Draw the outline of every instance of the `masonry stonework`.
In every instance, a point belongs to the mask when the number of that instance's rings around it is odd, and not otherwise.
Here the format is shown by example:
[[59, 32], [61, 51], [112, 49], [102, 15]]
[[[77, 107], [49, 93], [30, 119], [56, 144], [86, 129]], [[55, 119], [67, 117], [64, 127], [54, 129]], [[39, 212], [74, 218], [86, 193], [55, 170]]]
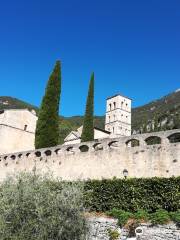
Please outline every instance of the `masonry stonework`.
[[[0, 158], [0, 180], [2, 180], [8, 175], [23, 171], [30, 172], [36, 168], [37, 172], [44, 173], [51, 172], [54, 177], [58, 177], [67, 180], [75, 180], [80, 179], [84, 180], [89, 179], [100, 179], [105, 178], [109, 179], [114, 177], [123, 178], [123, 172], [125, 168], [128, 172], [128, 176], [141, 178], [142, 177], [165, 177], [180, 176], [180, 142], [170, 142], [171, 137], [180, 134], [180, 129], [176, 130], [173, 130], [148, 134], [141, 134], [128, 137], [124, 137], [111, 139], [104, 139], [100, 141], [96, 141], [65, 146], [61, 145], [51, 148], [41, 149], [34, 151], [28, 151], [11, 154], [1, 155]], [[147, 145], [146, 140], [155, 136], [160, 139], [161, 144]], [[139, 142], [139, 146], [133, 147], [129, 144], [133, 138], [134, 139]]]
[[119, 95], [116, 95], [107, 99], [106, 106], [106, 110], [105, 129], [110, 132], [111, 132], [112, 135], [117, 136], [130, 136], [131, 134], [131, 99], [128, 98], [118, 94]]
[[166, 225], [162, 225], [152, 226], [151, 224], [145, 223], [144, 224], [140, 224], [141, 229], [143, 229], [143, 233], [141, 237], [137, 238], [136, 237], [130, 238], [128, 238], [128, 230], [124, 228], [120, 228], [117, 223], [118, 222], [116, 219], [104, 217], [92, 217], [88, 219], [88, 221], [90, 228], [88, 239], [89, 240], [109, 240], [110, 238], [108, 232], [110, 228], [112, 231], [116, 231], [120, 234], [118, 240], [131, 240], [135, 239], [142, 240], [180, 240], [180, 228], [173, 223], [170, 223]]

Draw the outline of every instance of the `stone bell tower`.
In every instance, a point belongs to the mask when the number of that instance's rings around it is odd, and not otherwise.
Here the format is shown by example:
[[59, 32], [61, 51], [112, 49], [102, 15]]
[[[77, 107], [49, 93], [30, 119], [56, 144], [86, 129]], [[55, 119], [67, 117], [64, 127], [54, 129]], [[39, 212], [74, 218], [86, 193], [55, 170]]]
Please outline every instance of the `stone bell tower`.
[[112, 135], [119, 136], [130, 136], [131, 134], [131, 99], [128, 98], [118, 94], [107, 99], [106, 111], [105, 130], [109, 131]]

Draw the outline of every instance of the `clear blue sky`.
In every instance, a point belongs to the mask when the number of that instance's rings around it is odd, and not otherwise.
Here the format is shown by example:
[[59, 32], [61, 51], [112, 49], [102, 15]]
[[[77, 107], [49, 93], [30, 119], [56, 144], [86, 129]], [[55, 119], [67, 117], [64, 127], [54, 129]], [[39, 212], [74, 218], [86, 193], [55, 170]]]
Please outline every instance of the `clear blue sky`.
[[60, 113], [66, 116], [77, 115], [82, 115], [84, 111], [88, 85], [91, 72], [95, 71], [96, 84], [95, 111], [98, 116], [105, 113], [105, 98], [118, 92], [133, 98], [134, 106], [138, 106], [160, 97], [180, 88], [180, 0], [69, 0], [8, 0], [0, 2], [0, 96], [13, 96], [38, 106], [40, 104], [46, 83], [57, 59], [62, 60], [62, 92]]

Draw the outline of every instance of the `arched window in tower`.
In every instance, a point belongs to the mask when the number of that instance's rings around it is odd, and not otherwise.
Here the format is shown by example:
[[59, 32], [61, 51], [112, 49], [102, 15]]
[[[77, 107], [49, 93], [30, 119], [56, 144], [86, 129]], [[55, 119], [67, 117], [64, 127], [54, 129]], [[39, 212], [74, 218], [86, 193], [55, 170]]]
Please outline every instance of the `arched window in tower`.
[[114, 121], [116, 121], [116, 115], [114, 115]]
[[111, 117], [109, 115], [109, 124], [111, 121]]
[[111, 103], [110, 105], [109, 103], [109, 111], [111, 111], [112, 107]]
[[113, 132], [114, 134], [114, 130], [115, 130], [113, 126]]
[[114, 104], [114, 109], [116, 109], [116, 102], [112, 103]]
[[24, 125], [24, 131], [26, 131], [28, 126], [26, 125]]
[[121, 102], [121, 110], [123, 107], [123, 102]]

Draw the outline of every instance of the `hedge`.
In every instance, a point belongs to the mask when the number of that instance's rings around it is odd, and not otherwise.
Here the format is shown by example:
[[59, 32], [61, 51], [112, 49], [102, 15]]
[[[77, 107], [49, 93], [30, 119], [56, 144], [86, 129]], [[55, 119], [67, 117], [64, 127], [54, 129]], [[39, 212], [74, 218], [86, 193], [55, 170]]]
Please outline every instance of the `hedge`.
[[130, 179], [94, 180], [85, 181], [84, 190], [85, 204], [86, 208], [90, 211], [96, 211], [105, 212], [113, 209], [114, 208], [122, 210], [131, 212], [135, 212], [139, 210], [139, 209], [148, 211], [148, 212], [152, 213], [159, 209], [163, 209], [169, 212], [177, 211], [180, 207], [180, 177], [174, 177], [170, 178], [141, 178], [143, 179], [135, 178]]
[[[180, 210], [180, 177], [164, 178], [142, 178], [120, 179], [115, 178], [111, 180], [104, 179], [102, 180], [90, 180], [83, 182], [84, 188], [84, 205], [87, 211], [105, 212], [110, 211], [114, 209], [122, 210], [128, 212], [135, 213], [139, 210], [144, 210], [149, 213], [153, 213], [160, 209], [163, 209], [169, 212], [174, 212]], [[62, 186], [62, 182], [56, 181], [52, 181], [48, 183], [52, 191], [59, 191]]]

